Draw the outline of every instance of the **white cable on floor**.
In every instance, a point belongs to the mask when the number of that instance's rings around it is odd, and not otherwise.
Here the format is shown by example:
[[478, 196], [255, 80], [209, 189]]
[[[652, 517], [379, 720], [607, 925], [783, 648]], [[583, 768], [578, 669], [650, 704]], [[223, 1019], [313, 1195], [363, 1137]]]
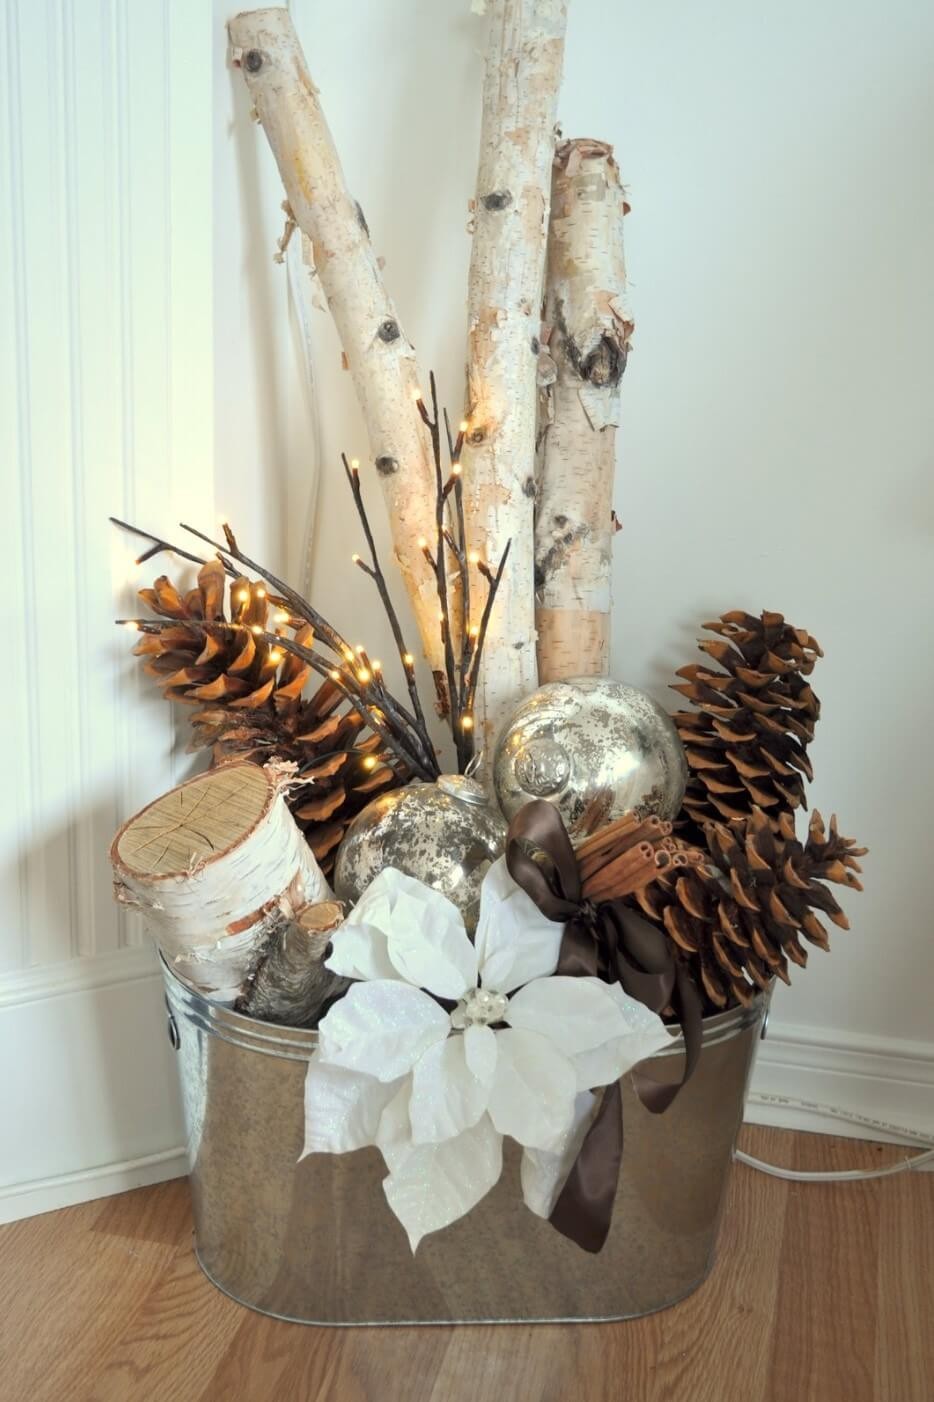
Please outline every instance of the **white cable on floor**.
[[[929, 1163], [934, 1163], [934, 1147], [929, 1147], [912, 1157], [884, 1167], [869, 1170], [811, 1171], [788, 1169], [762, 1161], [739, 1150], [733, 1150], [735, 1160], [771, 1176], [798, 1182], [831, 1182], [862, 1181], [891, 1176], [920, 1168]], [[750, 1098], [755, 1103], [817, 1113], [924, 1145], [930, 1145], [931, 1137], [919, 1131], [882, 1121], [840, 1108], [780, 1095], [761, 1093]]]

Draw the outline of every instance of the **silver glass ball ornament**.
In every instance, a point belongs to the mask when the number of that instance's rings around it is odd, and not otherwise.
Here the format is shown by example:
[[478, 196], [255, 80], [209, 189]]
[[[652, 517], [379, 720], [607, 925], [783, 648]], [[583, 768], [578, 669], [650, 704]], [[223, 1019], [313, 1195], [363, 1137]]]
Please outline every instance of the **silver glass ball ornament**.
[[381, 869], [391, 866], [441, 892], [461, 910], [468, 932], [474, 933], [479, 913], [480, 886], [489, 867], [504, 851], [507, 826], [477, 781], [460, 775], [442, 775], [434, 784], [415, 783], [377, 797], [352, 820], [339, 848], [334, 875], [335, 893], [340, 900], [353, 904]]
[[496, 795], [508, 820], [530, 800], [543, 797], [557, 806], [573, 839], [586, 835], [581, 824], [586, 811], [598, 810], [600, 827], [631, 809], [643, 817], [654, 813], [667, 820], [677, 816], [688, 778], [682, 745], [671, 718], [651, 697], [629, 685], [603, 678], [585, 678], [547, 683], [519, 703], [500, 734], [495, 751], [493, 776]]

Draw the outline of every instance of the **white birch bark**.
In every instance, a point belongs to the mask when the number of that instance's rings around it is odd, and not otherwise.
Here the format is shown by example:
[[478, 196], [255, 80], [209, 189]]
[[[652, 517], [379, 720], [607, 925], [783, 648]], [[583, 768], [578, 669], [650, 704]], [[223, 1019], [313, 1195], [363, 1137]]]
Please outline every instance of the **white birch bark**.
[[233, 61], [239, 66], [277, 163], [294, 219], [313, 247], [315, 269], [337, 329], [367, 427], [371, 452], [389, 516], [396, 558], [409, 596], [427, 659], [433, 670], [443, 670], [443, 652], [437, 621], [438, 606], [433, 579], [417, 541], [435, 539], [435, 475], [429, 436], [413, 403], [422, 388], [413, 347], [404, 332], [382, 276], [361, 207], [348, 191], [338, 155], [289, 13], [281, 7], [243, 12], [228, 23]]
[[148, 931], [178, 975], [212, 998], [230, 1000], [236, 997], [272, 931], [281, 920], [330, 897], [330, 890], [284, 800], [284, 783], [275, 773], [248, 762], [232, 762], [188, 781], [144, 808], [121, 828], [111, 846], [115, 899], [140, 910]]
[[485, 74], [480, 152], [468, 292], [468, 431], [463, 454], [468, 533], [473, 548], [494, 564], [511, 538], [511, 553], [490, 623], [477, 695], [475, 726], [489, 762], [497, 733], [515, 702], [536, 686], [533, 559], [533, 499], [535, 487], [535, 432], [540, 324], [557, 99], [563, 63], [568, 0], [492, 0]]
[[547, 263], [544, 334], [554, 366], [543, 395], [535, 541], [536, 616], [540, 681], [606, 674], [608, 670], [611, 574], [612, 506], [621, 382], [634, 324], [627, 304], [622, 222], [628, 207], [611, 146], [589, 139], [562, 143], [555, 157]]

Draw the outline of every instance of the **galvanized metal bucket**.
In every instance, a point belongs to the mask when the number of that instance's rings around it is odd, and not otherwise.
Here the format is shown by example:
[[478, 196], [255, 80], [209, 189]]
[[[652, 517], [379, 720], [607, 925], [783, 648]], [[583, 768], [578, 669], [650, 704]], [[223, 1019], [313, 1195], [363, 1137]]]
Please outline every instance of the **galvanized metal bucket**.
[[[186, 1118], [197, 1258], [207, 1277], [226, 1294], [260, 1312], [297, 1322], [333, 1325], [615, 1320], [635, 1317], [672, 1305], [698, 1288], [711, 1269], [735, 1139], [742, 1119], [746, 1087], [769, 999], [706, 1020], [698, 1069], [671, 1107], [660, 1116], [649, 1115], [623, 1078], [625, 1149], [612, 1227], [602, 1252], [588, 1255], [524, 1207], [520, 1192], [518, 1150], [507, 1140], [502, 1180], [467, 1217], [423, 1241], [413, 1258], [402, 1227], [386, 1204], [381, 1184], [387, 1170], [377, 1149], [299, 1159], [304, 1139], [303, 1081], [318, 1034], [254, 1021], [200, 997], [164, 967], [170, 1036], [177, 1051]], [[642, 1068], [661, 1083], [680, 1079], [684, 1046], [678, 1041]]]

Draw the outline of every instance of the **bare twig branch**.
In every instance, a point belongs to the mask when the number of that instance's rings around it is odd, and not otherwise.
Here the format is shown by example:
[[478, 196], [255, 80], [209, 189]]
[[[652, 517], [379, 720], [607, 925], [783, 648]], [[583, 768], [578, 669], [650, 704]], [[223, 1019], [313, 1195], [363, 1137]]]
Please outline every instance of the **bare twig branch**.
[[[363, 715], [369, 725], [407, 770], [430, 783], [440, 773], [436, 761], [433, 768], [410, 746], [411, 735], [386, 724], [386, 695], [373, 696], [369, 688], [358, 683], [352, 671], [335, 667], [327, 658], [285, 636], [265, 631], [255, 636], [258, 640], [289, 653], [303, 661], [324, 678], [328, 679], [348, 702]], [[186, 619], [185, 626], [189, 630], [206, 634], [213, 632], [243, 632], [245, 625], [227, 621]], [[119, 619], [114, 621], [121, 626], [130, 625], [143, 632], [154, 632], [177, 625], [178, 619]]]
[[427, 727], [414, 672], [414, 660], [406, 644], [399, 620], [380, 564], [374, 539], [362, 497], [362, 489], [358, 470], [349, 464], [346, 455], [342, 454], [342, 462], [370, 553], [372, 565], [368, 566], [359, 556], [354, 556], [354, 561], [375, 583], [388, 618], [406, 678], [406, 682], [415, 715], [417, 725], [427, 734]]

